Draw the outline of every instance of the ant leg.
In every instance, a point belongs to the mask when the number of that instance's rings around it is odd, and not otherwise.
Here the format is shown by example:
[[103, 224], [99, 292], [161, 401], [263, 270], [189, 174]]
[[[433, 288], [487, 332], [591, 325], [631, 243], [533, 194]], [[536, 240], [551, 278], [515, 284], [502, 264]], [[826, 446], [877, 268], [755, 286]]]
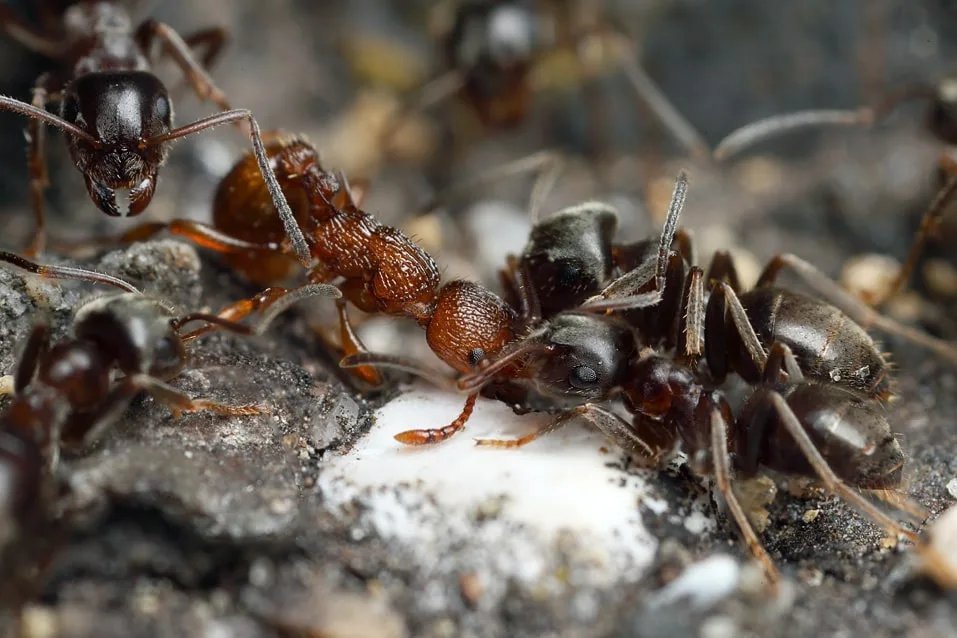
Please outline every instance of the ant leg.
[[271, 167], [269, 158], [265, 150], [259, 125], [248, 109], [235, 109], [212, 115], [175, 129], [167, 133], [144, 140], [144, 146], [158, 145], [225, 124], [240, 121], [248, 121], [250, 138], [255, 157], [271, 198], [281, 220], [287, 237], [297, 258], [304, 267], [308, 268], [312, 266], [314, 261], [305, 237]]
[[[340, 298], [336, 301], [336, 305], [340, 326], [340, 340], [344, 356], [350, 356], [369, 352], [356, 334], [348, 315], [346, 301]], [[381, 374], [372, 366], [356, 366], [353, 373], [365, 382], [375, 386], [382, 385], [383, 381]]]
[[49, 326], [43, 321], [34, 326], [29, 336], [25, 347], [18, 362], [12, 385], [12, 392], [19, 394], [27, 387], [34, 378], [39, 361], [48, 350], [50, 341]]
[[[580, 306], [580, 310], [597, 311], [604, 311], [634, 309], [652, 306], [660, 302], [665, 289], [671, 257], [671, 249], [687, 193], [688, 181], [686, 172], [682, 171], [677, 178], [674, 191], [660, 239], [655, 261], [648, 260], [610, 283], [597, 295], [587, 300]], [[651, 292], [641, 293], [637, 291], [653, 280], [656, 288]]]
[[[30, 190], [31, 204], [35, 215], [36, 227], [33, 239], [25, 251], [26, 256], [34, 256], [43, 251], [45, 247], [45, 225], [44, 192], [49, 185], [49, 179], [46, 160], [46, 139], [44, 121], [31, 118], [28, 123], [26, 132], [27, 142], [27, 161], [30, 180]], [[45, 111], [49, 100], [48, 89], [51, 79], [47, 73], [39, 77], [33, 89], [32, 107]]]
[[957, 171], [950, 175], [946, 184], [937, 194], [923, 216], [904, 263], [888, 288], [873, 305], [877, 307], [905, 288], [929, 239], [935, 234], [949, 205], [957, 193]]
[[719, 384], [726, 377], [728, 366], [727, 354], [730, 345], [730, 332], [727, 318], [729, 314], [735, 331], [755, 368], [749, 376], [755, 379], [759, 378], [766, 366], [767, 356], [737, 295], [727, 282], [717, 282], [712, 285], [712, 291], [707, 305], [705, 319], [705, 354], [711, 376]]
[[835, 282], [811, 264], [792, 254], [782, 254], [773, 258], [764, 269], [756, 286], [770, 285], [774, 282], [782, 269], [788, 268], [800, 278], [802, 282], [826, 300], [849, 316], [852, 320], [866, 328], [874, 327], [926, 348], [951, 363], [957, 364], [957, 347], [950, 343], [933, 337], [920, 330], [900, 323], [880, 313], [846, 291]]
[[719, 281], [727, 282], [734, 292], [740, 293], [741, 287], [739, 278], [734, 261], [729, 252], [725, 251], [716, 251], [713, 256], [705, 279], [708, 283]]
[[24, 21], [6, 3], [2, 3], [0, 7], [0, 28], [9, 37], [31, 51], [53, 58], [61, 58], [69, 51], [64, 42], [52, 39]]
[[715, 148], [713, 155], [716, 161], [725, 161], [747, 149], [757, 143], [799, 130], [824, 126], [871, 126], [875, 120], [877, 115], [873, 109], [865, 107], [854, 110], [811, 110], [773, 116], [744, 125], [726, 136]]
[[917, 534], [905, 529], [857, 492], [849, 487], [837, 476], [817, 449], [797, 417], [782, 395], [773, 391], [767, 394], [768, 407], [778, 416], [779, 422], [790, 435], [827, 489], [855, 507], [896, 537], [900, 535], [915, 543], [920, 542]]
[[154, 39], [159, 39], [162, 43], [164, 50], [180, 68], [195, 92], [201, 99], [211, 101], [222, 111], [229, 111], [231, 107], [223, 91], [218, 88], [201, 64], [197, 62], [191, 51], [189, 46], [176, 31], [164, 23], [149, 18], [141, 24], [137, 30], [136, 38], [146, 52], [151, 50]]
[[796, 358], [788, 345], [775, 341], [770, 348], [764, 371], [764, 382], [774, 388], [782, 385], [799, 383], [803, 381], [804, 377]]
[[226, 43], [228, 39], [228, 33], [226, 29], [221, 27], [211, 27], [189, 34], [183, 38], [186, 45], [192, 50], [199, 48], [203, 48], [203, 52], [197, 55], [201, 64], [205, 69], [209, 69], [218, 57]]
[[630, 38], [616, 31], [612, 35], [617, 48], [617, 61], [639, 99], [643, 101], [663, 126], [673, 135], [675, 139], [697, 159], [710, 160], [711, 156], [710, 148], [701, 135], [675, 107], [637, 61], [638, 55]]
[[695, 266], [689, 270], [682, 297], [680, 317], [675, 341], [676, 345], [677, 359], [693, 367], [704, 353], [705, 319], [705, 310], [703, 276], [703, 272], [699, 267]]
[[711, 453], [716, 486], [723, 497], [753, 557], [760, 563], [771, 585], [775, 590], [781, 577], [777, 568], [758, 538], [733, 490], [731, 482], [731, 458], [728, 446], [728, 428], [725, 418], [718, 407], [714, 405], [710, 412]]
[[407, 445], [423, 445], [437, 443], [448, 439], [457, 432], [464, 428], [473, 411], [478, 394], [476, 392], [468, 395], [464, 406], [459, 416], [448, 425], [440, 428], [418, 429], [403, 431], [394, 436], [395, 440]]
[[140, 290], [123, 280], [106, 274], [88, 270], [65, 266], [43, 265], [25, 259], [15, 254], [0, 250], [0, 262], [6, 262], [18, 268], [45, 278], [64, 280], [73, 280], [110, 285], [132, 293], [141, 294]]
[[125, 378], [109, 394], [83, 438], [83, 445], [88, 446], [98, 440], [109, 426], [113, 424], [125, 411], [132, 400], [141, 392], [146, 391], [157, 400], [167, 405], [172, 412], [174, 418], [178, 419], [184, 413], [203, 411], [209, 411], [222, 416], [249, 416], [267, 414], [269, 409], [260, 404], [250, 404], [233, 406], [219, 403], [205, 399], [193, 399], [158, 379], [145, 374], [136, 374]]
[[542, 150], [484, 171], [450, 185], [441, 192], [436, 194], [419, 213], [423, 215], [431, 212], [453, 200], [458, 196], [482, 186], [487, 186], [512, 177], [530, 173], [534, 174], [535, 178], [529, 199], [529, 215], [533, 224], [539, 221], [541, 207], [550, 191], [554, 188], [558, 178], [565, 165], [565, 161], [561, 153], [555, 150]]
[[[208, 325], [181, 336], [181, 340], [185, 343], [219, 328], [224, 328], [241, 334], [256, 335], [263, 334], [274, 319], [300, 300], [317, 296], [338, 298], [342, 295], [336, 286], [325, 284], [307, 284], [294, 289], [275, 287], [266, 288], [255, 296], [230, 304], [215, 315], [200, 313], [189, 314], [174, 320], [172, 324], [174, 329], [178, 331], [182, 326], [192, 321], [207, 321]], [[256, 311], [262, 311], [262, 317], [252, 328], [237, 322]]]

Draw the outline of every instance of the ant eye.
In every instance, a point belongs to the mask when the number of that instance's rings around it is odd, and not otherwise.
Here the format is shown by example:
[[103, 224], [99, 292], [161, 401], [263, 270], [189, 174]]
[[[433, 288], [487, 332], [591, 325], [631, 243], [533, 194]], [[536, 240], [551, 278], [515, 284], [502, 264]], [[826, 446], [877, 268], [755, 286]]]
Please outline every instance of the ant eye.
[[468, 358], [470, 365], [475, 366], [479, 364], [485, 357], [485, 350], [479, 347], [477, 347], [472, 349], [469, 353]]
[[170, 103], [168, 97], [161, 95], [156, 98], [153, 106], [154, 116], [164, 122], [168, 123], [170, 119]]
[[574, 387], [578, 389], [590, 389], [598, 382], [598, 374], [594, 369], [585, 365], [579, 365], [572, 370], [569, 379], [569, 383]]

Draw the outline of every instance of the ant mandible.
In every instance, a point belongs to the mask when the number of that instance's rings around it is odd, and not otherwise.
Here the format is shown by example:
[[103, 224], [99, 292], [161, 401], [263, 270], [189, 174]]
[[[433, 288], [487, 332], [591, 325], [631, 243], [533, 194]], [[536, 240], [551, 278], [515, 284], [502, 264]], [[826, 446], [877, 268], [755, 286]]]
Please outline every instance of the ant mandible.
[[[63, 130], [72, 161], [83, 175], [90, 198], [101, 211], [111, 216], [134, 216], [143, 212], [152, 199], [156, 187], [158, 168], [164, 163], [172, 141], [227, 123], [247, 123], [253, 150], [272, 199], [300, 259], [308, 260], [308, 251], [275, 178], [269, 170], [258, 124], [249, 110], [231, 108], [223, 92], [214, 83], [190, 51], [190, 43], [207, 45], [206, 61], [217, 53], [224, 35], [218, 30], [204, 31], [184, 40], [170, 26], [149, 18], [134, 30], [132, 20], [121, 3], [113, 1], [80, 1], [67, 6], [57, 16], [59, 33], [47, 32], [22, 21], [7, 5], [0, 5], [0, 26], [8, 35], [30, 49], [63, 62], [68, 80], [59, 80], [55, 74], [43, 74], [36, 80], [31, 104], [0, 95], [0, 108], [28, 117], [28, 162], [31, 198], [37, 228], [27, 254], [42, 252], [45, 244], [45, 224], [43, 192], [48, 183], [42, 125], [48, 124]], [[153, 44], [157, 41], [180, 68], [199, 97], [214, 102], [222, 112], [179, 127], [173, 128], [173, 107], [166, 87], [150, 70]], [[59, 116], [45, 110], [50, 102], [60, 102]], [[125, 194], [125, 202], [117, 202], [117, 193]]]

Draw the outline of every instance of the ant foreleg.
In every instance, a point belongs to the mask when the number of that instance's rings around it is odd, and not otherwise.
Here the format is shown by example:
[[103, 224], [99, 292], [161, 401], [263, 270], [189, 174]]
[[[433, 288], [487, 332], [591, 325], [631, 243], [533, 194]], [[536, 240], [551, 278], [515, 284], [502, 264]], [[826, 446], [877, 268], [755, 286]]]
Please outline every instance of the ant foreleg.
[[920, 543], [917, 534], [905, 529], [857, 492], [846, 485], [833, 471], [814, 444], [803, 426], [782, 395], [773, 391], [767, 394], [765, 399], [768, 403], [768, 407], [777, 415], [779, 424], [787, 431], [826, 488], [863, 513], [896, 537], [902, 536], [914, 543]]
[[728, 369], [727, 355], [731, 336], [728, 315], [730, 315], [730, 323], [740, 339], [754, 368], [751, 377], [758, 378], [763, 373], [767, 360], [767, 355], [737, 295], [727, 282], [717, 282], [712, 285], [712, 291], [706, 308], [705, 327], [705, 353], [712, 379], [720, 383], [724, 379]]
[[954, 364], [957, 364], [957, 348], [952, 344], [934, 337], [918, 329], [900, 323], [880, 313], [846, 291], [835, 282], [811, 264], [792, 254], [782, 254], [773, 258], [767, 265], [759, 278], [757, 286], [773, 284], [783, 268], [788, 268], [799, 277], [801, 281], [856, 322], [866, 328], [874, 327], [922, 346]]
[[202, 53], [196, 54], [203, 68], [208, 69], [214, 64], [228, 40], [228, 34], [227, 30], [221, 27], [211, 27], [194, 32], [188, 35], [183, 38], [184, 43], [193, 51], [199, 48], [203, 49]]
[[717, 406], [713, 406], [710, 412], [710, 445], [715, 482], [752, 555], [761, 565], [772, 588], [776, 589], [781, 576], [777, 568], [758, 538], [734, 492], [731, 482], [731, 459], [728, 447], [728, 428], [725, 418]]
[[50, 338], [49, 326], [44, 322], [39, 322], [32, 329], [17, 365], [12, 387], [13, 392], [19, 394], [30, 384], [34, 377], [40, 360], [49, 348]]
[[[368, 351], [356, 333], [348, 316], [346, 300], [338, 299], [336, 305], [340, 328], [340, 342], [344, 357], [368, 353]], [[354, 374], [365, 382], [378, 387], [383, 381], [382, 375], [372, 366], [357, 366], [354, 370]]]
[[154, 39], [160, 39], [164, 50], [180, 68], [195, 92], [201, 99], [211, 101], [222, 111], [229, 111], [231, 107], [223, 91], [218, 88], [203, 66], [195, 58], [189, 46], [176, 31], [164, 23], [149, 18], [141, 24], [137, 30], [136, 38], [146, 52], [151, 51]]
[[478, 394], [477, 392], [468, 395], [464, 406], [459, 416], [448, 425], [440, 428], [407, 430], [394, 435], [395, 440], [407, 445], [423, 445], [437, 443], [448, 439], [456, 433], [464, 428], [473, 411]]
[[941, 220], [949, 205], [957, 193], [957, 171], [949, 176], [948, 181], [937, 194], [929, 207], [922, 217], [921, 221], [905, 260], [891, 284], [873, 305], [879, 306], [906, 286], [928, 241], [938, 229]]
[[727, 282], [731, 288], [736, 293], [740, 293], [741, 289], [740, 281], [733, 258], [728, 251], [716, 251], [713, 256], [707, 272], [705, 280], [710, 283], [716, 281]]
[[681, 302], [676, 339], [675, 338], [677, 358], [692, 365], [704, 354], [705, 319], [705, 310], [703, 272], [699, 267], [695, 266], [690, 269], [686, 280]]

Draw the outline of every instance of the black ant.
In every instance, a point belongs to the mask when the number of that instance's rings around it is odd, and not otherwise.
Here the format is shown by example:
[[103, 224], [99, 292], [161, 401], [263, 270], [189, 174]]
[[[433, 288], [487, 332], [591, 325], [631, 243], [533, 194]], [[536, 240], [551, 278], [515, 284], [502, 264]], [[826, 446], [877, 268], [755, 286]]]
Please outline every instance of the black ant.
[[69, 267], [41, 265], [1, 251], [0, 260], [47, 278], [81, 280], [120, 288], [122, 292], [107, 294], [82, 304], [75, 313], [71, 335], [51, 346], [49, 325], [41, 321], [34, 326], [21, 354], [14, 377], [14, 396], [0, 416], [0, 472], [5, 476], [0, 498], [0, 561], [3, 572], [3, 601], [12, 601], [22, 576], [19, 572], [31, 554], [21, 554], [22, 544], [31, 544], [34, 531], [41, 539], [50, 520], [61, 441], [82, 450], [100, 438], [105, 430], [122, 415], [132, 400], [144, 391], [169, 407], [176, 419], [183, 413], [206, 411], [225, 416], [247, 416], [265, 413], [266, 408], [260, 404], [228, 405], [202, 398], [191, 398], [166, 383], [183, 371], [187, 364], [185, 344], [207, 330], [182, 331], [186, 325], [198, 321], [244, 335], [261, 334], [275, 317], [301, 298], [316, 296], [339, 296], [338, 290], [331, 286], [305, 285], [272, 306], [253, 327], [201, 312], [176, 317], [162, 301], [145, 296], [127, 282], [105, 274]]
[[[231, 109], [228, 101], [190, 51], [190, 43], [207, 45], [207, 61], [218, 49], [224, 35], [218, 30], [204, 31], [184, 40], [169, 26], [152, 19], [146, 20], [135, 29], [126, 9], [117, 1], [81, 1], [66, 6], [58, 16], [57, 32], [42, 30], [23, 21], [6, 5], [0, 5], [0, 29], [30, 49], [61, 61], [66, 69], [64, 77], [48, 73], [37, 78], [31, 104], [0, 95], [0, 108], [31, 118], [27, 131], [31, 198], [36, 221], [36, 232], [28, 250], [29, 254], [39, 253], [45, 245], [43, 192], [48, 183], [44, 146], [43, 124], [48, 124], [64, 130], [71, 159], [84, 176], [89, 196], [100, 210], [110, 216], [139, 215], [149, 205], [155, 191], [158, 169], [166, 159], [170, 142], [226, 123], [248, 123], [253, 149], [269, 191], [299, 255], [305, 259], [309, 255], [293, 221], [291, 212], [268, 165], [258, 124], [248, 109]], [[223, 112], [174, 128], [172, 103], [164, 84], [150, 71], [152, 48], [157, 40], [182, 71], [199, 97], [215, 103]], [[60, 104], [59, 116], [45, 110], [52, 101]], [[124, 195], [121, 202], [116, 201], [118, 192]]]
[[729, 134], [715, 147], [714, 156], [718, 161], [728, 160], [761, 142], [797, 131], [828, 126], [871, 126], [888, 116], [899, 105], [910, 100], [923, 100], [929, 102], [925, 118], [927, 130], [944, 146], [938, 161], [938, 170], [941, 180], [941, 187], [924, 214], [904, 262], [892, 281], [873, 303], [878, 306], [905, 288], [915, 269], [926, 245], [938, 228], [949, 204], [957, 194], [957, 77], [945, 77], [934, 85], [920, 84], [903, 88], [891, 94], [874, 107], [862, 107], [855, 110], [809, 110], [771, 116], [743, 126]]
[[637, 53], [631, 39], [595, 11], [568, 2], [540, 0], [461, 0], [453, 3], [446, 19], [448, 26], [440, 37], [446, 70], [420, 88], [411, 103], [418, 109], [427, 108], [459, 93], [487, 127], [506, 127], [520, 123], [526, 118], [534, 92], [539, 88], [535, 79], [549, 63], [565, 56], [574, 56], [581, 74], [586, 72], [586, 57], [598, 58], [621, 70], [638, 96], [683, 147], [702, 160], [710, 157], [709, 147], [696, 130], [675, 108], [637, 62]]
[[[418, 363], [399, 357], [363, 353], [345, 358], [343, 365], [396, 366], [471, 395], [485, 388], [500, 397], [542, 397], [563, 412], [541, 429], [514, 440], [478, 439], [481, 446], [518, 448], [580, 416], [655, 466], [665, 460], [680, 446], [688, 455], [692, 470], [713, 476], [753, 555], [761, 562], [770, 581], [776, 582], [780, 575], [747, 520], [731, 486], [732, 471], [753, 475], [760, 467], [813, 477], [897, 536], [918, 539], [849, 486], [881, 491], [898, 489], [905, 457], [883, 414], [882, 400], [890, 395], [889, 364], [854, 316], [873, 320], [878, 313], [852, 298], [809, 264], [790, 254], [772, 258], [754, 289], [741, 293], [733, 260], [725, 253], [717, 253], [707, 273], [693, 263], [691, 237], [675, 234], [688, 183], [683, 175], [678, 182], [661, 238], [628, 246], [611, 245], [615, 219], [604, 205], [586, 204], [540, 222], [525, 253], [505, 272], [526, 322], [520, 336], [480, 362], [475, 370], [452, 381]], [[882, 318], [881, 328], [912, 338], [957, 362], [957, 352], [942, 342]], [[784, 268], [794, 271], [807, 285], [851, 314], [815, 297], [800, 294], [774, 283]], [[736, 410], [720, 389], [730, 371], [754, 388]], [[632, 416], [627, 421], [601, 404], [619, 396]], [[617, 264], [635, 264], [618, 278], [609, 278]], [[450, 434], [444, 430], [426, 442], [438, 441]], [[551, 307], [535, 298], [549, 294]]]

